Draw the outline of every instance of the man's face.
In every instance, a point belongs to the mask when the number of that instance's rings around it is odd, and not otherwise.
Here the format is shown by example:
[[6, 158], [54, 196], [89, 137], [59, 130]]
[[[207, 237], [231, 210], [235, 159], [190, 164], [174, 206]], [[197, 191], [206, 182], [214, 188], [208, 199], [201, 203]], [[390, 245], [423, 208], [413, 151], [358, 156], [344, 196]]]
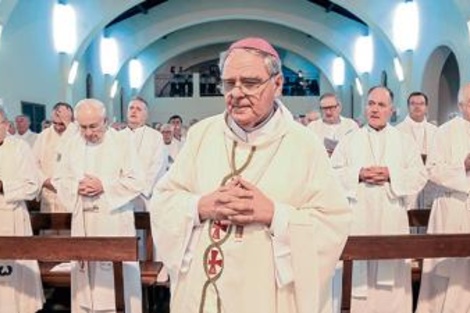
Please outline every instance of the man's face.
[[470, 84], [468, 84], [464, 87], [463, 94], [463, 102], [459, 103], [459, 108], [463, 118], [468, 121], [470, 121]]
[[134, 100], [129, 103], [129, 105], [127, 113], [127, 120], [129, 125], [133, 127], [138, 127], [142, 126], [146, 123], [148, 116], [148, 114], [146, 106], [142, 101], [136, 100]]
[[104, 136], [106, 129], [106, 120], [97, 110], [92, 108], [87, 107], [80, 110], [77, 115], [77, 121], [80, 127], [80, 132], [85, 141], [89, 143], [95, 144], [101, 142]]
[[178, 118], [173, 118], [169, 120], [169, 124], [173, 125], [174, 128], [181, 128], [182, 124], [181, 120]]
[[12, 122], [8, 122], [9, 128], [8, 126], [8, 131], [10, 135], [15, 135], [16, 133], [16, 129], [13, 123]]
[[308, 112], [306, 115], [307, 122], [310, 123], [318, 119], [319, 117], [318, 113], [314, 111], [310, 111], [312, 112]]
[[161, 131], [163, 139], [165, 144], [171, 144], [173, 136], [173, 134], [172, 130], [168, 129], [165, 129]]
[[417, 96], [412, 96], [409, 100], [408, 106], [409, 114], [412, 119], [417, 122], [419, 122], [423, 121], [427, 113], [427, 105], [424, 96], [420, 95], [415, 95]]
[[375, 129], [381, 129], [386, 126], [393, 112], [393, 108], [390, 97], [389, 93], [386, 89], [382, 88], [376, 88], [369, 94], [366, 106], [366, 115], [369, 126]]
[[52, 115], [52, 122], [54, 130], [59, 134], [61, 134], [66, 130], [66, 126], [59, 117], [59, 115], [58, 117], [55, 111]]
[[337, 102], [335, 97], [326, 97], [321, 100], [320, 104], [320, 108], [322, 115], [323, 122], [327, 123], [328, 124], [335, 124], [339, 122], [340, 118], [341, 107], [339, 103]]
[[28, 131], [30, 125], [29, 121], [26, 117], [22, 116], [20, 116], [15, 118], [16, 128], [19, 134], [22, 135]]
[[[228, 113], [240, 127], [247, 129], [252, 128], [259, 124], [269, 115], [273, 108], [275, 97], [281, 94], [283, 78], [279, 74], [271, 78], [265, 64], [262, 56], [240, 49], [235, 49], [230, 53], [225, 62], [222, 78], [225, 86], [231, 86], [230, 90], [224, 90], [224, 96]], [[242, 89], [251, 89], [250, 95], [246, 94]]]

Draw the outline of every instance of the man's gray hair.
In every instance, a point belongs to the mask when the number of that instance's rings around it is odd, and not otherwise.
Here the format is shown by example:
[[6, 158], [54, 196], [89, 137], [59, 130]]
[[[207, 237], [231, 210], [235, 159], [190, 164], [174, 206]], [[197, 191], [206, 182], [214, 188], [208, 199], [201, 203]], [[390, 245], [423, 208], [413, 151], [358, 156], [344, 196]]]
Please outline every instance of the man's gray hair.
[[78, 117], [79, 111], [85, 107], [90, 107], [96, 109], [99, 113], [102, 118], [106, 118], [106, 108], [104, 104], [100, 101], [96, 99], [90, 98], [88, 98], [81, 100], [75, 105], [74, 115]]
[[[282, 63], [280, 59], [278, 59], [272, 55], [257, 49], [249, 48], [239, 48], [246, 51], [260, 56], [264, 58], [264, 61], [269, 74], [272, 76], [279, 74], [283, 75], [282, 74]], [[220, 54], [219, 63], [219, 67], [221, 75], [223, 72], [226, 60], [230, 54], [235, 50], [240, 50], [238, 49], [234, 49], [225, 51]]]
[[162, 125], [160, 130], [161, 132], [165, 131], [169, 131], [173, 132], [174, 130], [174, 126], [171, 124], [167, 124], [169, 123], [165, 124]]

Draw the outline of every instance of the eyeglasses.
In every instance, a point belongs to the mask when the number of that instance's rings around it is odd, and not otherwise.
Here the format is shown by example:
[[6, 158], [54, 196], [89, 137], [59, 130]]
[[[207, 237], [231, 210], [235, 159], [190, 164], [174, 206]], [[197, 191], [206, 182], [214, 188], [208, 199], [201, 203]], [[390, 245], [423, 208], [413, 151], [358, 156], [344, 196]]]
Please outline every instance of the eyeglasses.
[[236, 80], [228, 79], [223, 79], [219, 88], [223, 94], [227, 94], [233, 92], [234, 89], [237, 88], [245, 95], [251, 96], [257, 94], [262, 86], [266, 84], [266, 83], [277, 74], [271, 74], [265, 81], [254, 78], [244, 78], [240, 80], [238, 86]]
[[322, 107], [320, 107], [320, 110], [325, 111], [329, 110], [333, 110], [337, 108], [338, 106], [338, 104], [335, 105]]

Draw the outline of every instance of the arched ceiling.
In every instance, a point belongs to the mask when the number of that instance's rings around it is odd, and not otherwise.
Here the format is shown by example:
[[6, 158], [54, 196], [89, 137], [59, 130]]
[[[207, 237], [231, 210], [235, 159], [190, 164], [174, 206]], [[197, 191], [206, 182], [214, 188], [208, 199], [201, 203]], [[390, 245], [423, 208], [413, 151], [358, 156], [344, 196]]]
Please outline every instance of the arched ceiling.
[[[304, 73], [309, 73], [308, 63], [311, 68], [313, 63], [327, 77], [331, 80], [331, 65], [336, 53], [321, 42], [298, 31], [267, 22], [251, 20], [249, 21], [227, 20], [209, 22], [188, 27], [163, 38], [158, 39], [141, 51], [138, 56], [146, 64], [144, 77], [150, 78], [153, 71], [164, 65], [176, 56], [181, 56], [178, 64], [185, 68], [201, 62], [217, 58], [219, 52], [227, 48], [229, 43], [241, 37], [246, 33], [267, 38], [281, 51], [282, 59], [286, 61], [284, 65], [294, 70], [303, 69]], [[127, 69], [125, 65], [117, 76], [120, 82], [127, 80]], [[348, 64], [348, 71], [354, 71], [352, 65]], [[204, 49], [205, 53], [201, 55], [199, 49]], [[231, 33], [225, 30], [232, 29]], [[272, 34], [276, 34], [275, 38]]]
[[[179, 1], [162, 1], [156, 6], [147, 10], [145, 14], [135, 14], [128, 18], [112, 22], [106, 30], [107, 34], [117, 39], [123, 52], [120, 58], [120, 76], [125, 72], [127, 62], [132, 58], [137, 56], [145, 58], [149, 51], [167, 50], [166, 61], [171, 56], [185, 54], [209, 44], [224, 43], [237, 39], [248, 34], [252, 35], [260, 28], [256, 27], [246, 28], [244, 25], [262, 22], [269, 31], [261, 31], [262, 35], [270, 40], [288, 54], [291, 51], [301, 59], [308, 60], [325, 73], [329, 73], [331, 64], [326, 63], [312, 55], [312, 51], [321, 46], [323, 52], [327, 51], [327, 61], [331, 63], [332, 56], [339, 55], [344, 57], [348, 65], [352, 64], [354, 38], [367, 33], [368, 27], [359, 21], [334, 13], [328, 13], [325, 7], [319, 6], [304, 0], [292, 1], [292, 5], [286, 7], [283, 3], [264, 0], [253, 3], [249, 1], [226, 2], [222, 1], [205, 1], [203, 6], [199, 3]], [[185, 41], [172, 41], [172, 50], [165, 49], [168, 38], [181, 37], [189, 33], [193, 36], [187, 40], [194, 43], [191, 47]], [[284, 46], [278, 39], [278, 33], [289, 33], [289, 38], [300, 38], [296, 43], [286, 42]], [[214, 36], [206, 25], [211, 25], [224, 33]], [[161, 65], [153, 61], [154, 69]], [[214, 51], [212, 58], [217, 57], [218, 51]], [[309, 45], [311, 41], [317, 42], [315, 46]], [[219, 38], [220, 42], [214, 42], [214, 38]], [[395, 51], [390, 51], [392, 56]]]

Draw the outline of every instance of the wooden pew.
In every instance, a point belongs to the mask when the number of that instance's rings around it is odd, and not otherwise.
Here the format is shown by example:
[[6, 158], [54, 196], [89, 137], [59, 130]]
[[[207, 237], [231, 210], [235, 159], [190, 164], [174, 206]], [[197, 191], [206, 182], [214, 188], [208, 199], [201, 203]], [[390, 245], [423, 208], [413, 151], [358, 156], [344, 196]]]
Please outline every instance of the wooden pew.
[[[153, 240], [151, 230], [151, 226], [150, 217], [148, 212], [135, 212], [134, 215], [136, 230], [143, 229], [146, 237], [145, 259], [140, 260], [141, 278], [146, 305], [151, 306], [153, 299], [149, 294], [149, 290], [156, 286], [169, 288], [169, 282], [160, 283], [157, 278], [163, 266], [162, 262], [153, 262]], [[71, 230], [71, 213], [44, 213], [35, 211], [30, 213], [33, 232], [39, 234], [41, 230]], [[50, 262], [40, 262], [41, 273], [44, 284], [54, 287], [66, 287], [70, 286], [70, 274], [66, 272], [53, 272], [49, 271], [58, 263]]]
[[470, 234], [437, 234], [435, 235], [404, 235], [382, 236], [350, 236], [347, 241], [346, 245], [341, 256], [341, 260], [343, 260], [343, 275], [342, 288], [341, 313], [350, 313], [352, 282], [352, 266], [354, 260], [374, 260], [397, 259], [419, 259], [430, 258], [453, 257], [470, 257]]
[[123, 284], [122, 261], [136, 261], [138, 257], [137, 242], [136, 238], [130, 237], [47, 237], [31, 236], [29, 237], [0, 237], [0, 259], [21, 260], [37, 260], [41, 262], [67, 262], [73, 260], [96, 261], [112, 261], [114, 266], [115, 290], [117, 312], [125, 312]]

